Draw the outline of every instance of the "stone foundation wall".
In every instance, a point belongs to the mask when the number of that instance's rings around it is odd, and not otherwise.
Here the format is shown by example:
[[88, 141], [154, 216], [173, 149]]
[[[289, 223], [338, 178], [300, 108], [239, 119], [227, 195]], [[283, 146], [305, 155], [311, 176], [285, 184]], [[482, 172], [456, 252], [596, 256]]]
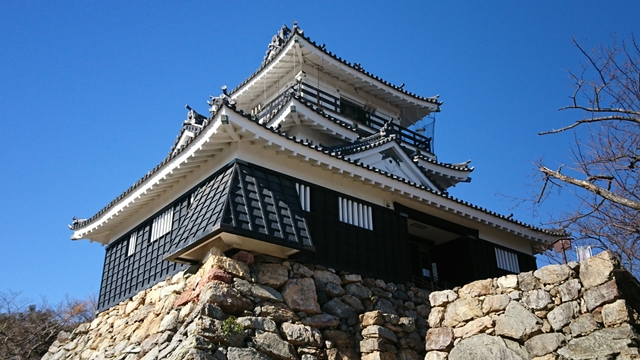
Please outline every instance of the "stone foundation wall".
[[608, 251], [580, 263], [571, 263], [567, 265], [550, 265], [536, 271], [477, 281], [456, 289], [430, 293], [431, 312], [427, 320], [430, 326], [425, 339], [427, 353], [425, 360], [447, 359], [451, 360], [470, 359], [532, 359], [536, 360], [567, 359], [639, 359], [638, 313], [628, 305], [639, 301], [633, 295], [625, 297], [621, 289], [636, 289], [633, 293], [637, 293], [637, 282], [625, 272], [621, 271], [618, 263]]
[[370, 359], [423, 359], [426, 353], [424, 341], [428, 328], [426, 319], [430, 309], [428, 302], [429, 293], [411, 286], [399, 285], [315, 266], [241, 252], [230, 259], [218, 251], [214, 252], [197, 271], [180, 273], [99, 314], [93, 322], [81, 325], [71, 333], [61, 333], [43, 359], [118, 359], [122, 360], [189, 359]]

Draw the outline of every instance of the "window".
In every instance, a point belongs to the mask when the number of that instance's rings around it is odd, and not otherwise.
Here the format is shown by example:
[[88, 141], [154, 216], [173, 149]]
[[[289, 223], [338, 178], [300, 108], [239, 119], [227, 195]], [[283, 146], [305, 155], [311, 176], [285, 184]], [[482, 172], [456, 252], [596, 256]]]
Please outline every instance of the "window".
[[171, 231], [172, 224], [173, 220], [173, 208], [171, 208], [166, 211], [158, 216], [153, 220], [151, 237], [149, 241], [154, 241]]
[[505, 270], [514, 273], [520, 273], [519, 265], [517, 256], [515, 253], [501, 249], [495, 247], [495, 253], [497, 261], [497, 265], [499, 269]]
[[367, 124], [369, 119], [369, 115], [362, 106], [359, 105], [354, 102], [347, 100], [342, 96], [340, 99], [340, 113], [349, 118]]
[[135, 252], [136, 245], [137, 239], [137, 232], [138, 231], [134, 232], [130, 235], [128, 249], [128, 256], [132, 256]]
[[296, 183], [296, 189], [298, 193], [300, 200], [301, 206], [303, 211], [311, 211], [310, 206], [310, 188], [307, 186], [302, 184]]
[[362, 204], [358, 202], [339, 197], [339, 220], [346, 223], [370, 230], [373, 230], [372, 217], [372, 210], [370, 206]]

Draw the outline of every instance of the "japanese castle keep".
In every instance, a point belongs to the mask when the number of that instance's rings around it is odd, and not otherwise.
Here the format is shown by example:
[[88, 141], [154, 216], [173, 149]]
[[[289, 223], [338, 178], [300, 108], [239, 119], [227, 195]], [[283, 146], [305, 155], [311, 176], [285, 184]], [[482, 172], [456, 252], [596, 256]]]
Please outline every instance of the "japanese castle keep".
[[347, 62], [313, 42], [295, 24], [291, 30], [285, 26], [274, 37], [258, 70], [234, 89], [211, 98], [208, 117], [189, 109], [187, 118], [167, 157], [146, 175], [89, 219], [74, 221], [72, 240], [87, 239], [107, 245], [99, 299], [99, 310], [106, 309], [184, 269], [200, 262], [214, 246], [229, 254], [241, 250], [320, 265], [396, 282], [407, 282], [444, 287], [536, 268], [534, 254], [561, 235], [511, 219], [453, 197], [446, 191], [460, 182], [469, 182], [473, 168], [466, 163], [452, 164], [438, 161], [433, 149], [433, 116], [442, 104], [437, 97], [421, 97], [365, 71], [360, 65]]

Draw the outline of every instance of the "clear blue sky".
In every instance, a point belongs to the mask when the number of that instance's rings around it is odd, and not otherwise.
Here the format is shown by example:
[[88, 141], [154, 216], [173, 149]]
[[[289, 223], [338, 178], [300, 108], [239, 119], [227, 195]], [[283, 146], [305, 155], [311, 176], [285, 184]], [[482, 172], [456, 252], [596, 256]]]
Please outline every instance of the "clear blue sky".
[[395, 84], [406, 83], [405, 89], [426, 96], [440, 94], [444, 105], [437, 116], [435, 150], [442, 162], [471, 161], [476, 168], [471, 184], [460, 184], [451, 195], [534, 224], [541, 222], [525, 208], [511, 209], [512, 203], [496, 193], [526, 197], [535, 159], [544, 156], [552, 167], [568, 160], [570, 135], [538, 138], [537, 132], [566, 124], [579, 114], [557, 112], [572, 92], [566, 69], [578, 67], [581, 56], [570, 40], [574, 36], [590, 45], [608, 42], [611, 32], [625, 39], [638, 30], [639, 1], [467, 1], [419, 1], [311, 1], [270, 3], [254, 1], [186, 2], [76, 1], [44, 2], [0, 1], [0, 121], [2, 169], [0, 191], [0, 291], [17, 290], [34, 299], [44, 296], [55, 303], [68, 294], [77, 298], [99, 290], [104, 250], [99, 244], [69, 240], [71, 216], [90, 217], [162, 160], [169, 150], [186, 116], [185, 103], [206, 115], [208, 95], [218, 95], [222, 84], [233, 88], [259, 67], [272, 35], [285, 23], [291, 26], [295, 19], [306, 34], [338, 55]]

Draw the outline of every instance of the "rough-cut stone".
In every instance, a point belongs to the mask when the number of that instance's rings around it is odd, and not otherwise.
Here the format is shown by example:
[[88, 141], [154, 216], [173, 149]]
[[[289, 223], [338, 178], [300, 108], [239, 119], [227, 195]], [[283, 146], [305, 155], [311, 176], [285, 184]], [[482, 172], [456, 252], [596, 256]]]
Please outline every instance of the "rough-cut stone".
[[525, 342], [525, 347], [528, 353], [532, 356], [543, 356], [552, 352], [562, 346], [565, 341], [565, 335], [558, 333], [549, 333], [547, 334], [541, 334], [533, 337]]
[[379, 310], [387, 314], [397, 314], [396, 306], [386, 299], [378, 299], [375, 303], [375, 304], [373, 308], [375, 310]]
[[339, 317], [327, 314], [319, 314], [310, 317], [306, 317], [302, 319], [302, 323], [313, 328], [322, 329], [330, 328], [334, 328], [338, 326], [340, 322], [340, 318]]
[[445, 290], [441, 291], [437, 291], [433, 292], [429, 295], [429, 301], [432, 307], [438, 307], [446, 305], [456, 300], [458, 297], [457, 293], [452, 290]]
[[394, 353], [388, 352], [380, 352], [376, 351], [362, 356], [361, 360], [396, 360], [396, 357]]
[[547, 305], [551, 303], [552, 301], [550, 294], [546, 291], [542, 289], [537, 289], [535, 290], [529, 291], [524, 294], [522, 299], [522, 303], [526, 306], [531, 309], [536, 310], [544, 309]]
[[363, 314], [361, 318], [361, 323], [362, 327], [366, 327], [372, 325], [383, 325], [385, 321], [384, 314], [380, 311], [371, 311]]
[[432, 328], [427, 331], [425, 342], [425, 347], [427, 351], [436, 350], [446, 350], [452, 345], [454, 338], [454, 333], [452, 329], [448, 327], [440, 327], [438, 328]]
[[482, 312], [485, 314], [489, 314], [489, 313], [501, 311], [505, 309], [511, 300], [509, 296], [504, 294], [497, 295], [487, 296], [484, 300], [482, 304]]
[[224, 270], [217, 268], [211, 268], [200, 280], [198, 284], [197, 288], [203, 288], [208, 283], [214, 280], [221, 281], [229, 284], [232, 280], [232, 276]]
[[346, 292], [341, 286], [334, 283], [329, 282], [324, 285], [324, 290], [327, 295], [331, 297], [339, 297], [345, 294]]
[[583, 296], [587, 308], [590, 312], [597, 307], [607, 302], [609, 302], [615, 299], [619, 296], [619, 292], [615, 280], [611, 280], [601, 285], [591, 288], [584, 292]]
[[424, 359], [425, 360], [446, 360], [448, 356], [448, 354], [447, 352], [435, 351], [431, 351], [427, 353]]
[[226, 356], [228, 360], [269, 360], [271, 359], [267, 356], [252, 348], [241, 348], [231, 347], [227, 349], [227, 354]]
[[365, 299], [369, 299], [371, 296], [371, 290], [364, 286], [360, 283], [349, 283], [351, 284], [346, 284], [344, 287], [347, 293], [352, 295], [362, 300]]
[[580, 263], [580, 270], [579, 277], [585, 289], [589, 289], [595, 286], [603, 284], [609, 280], [612, 271], [617, 262], [617, 261], [611, 252], [605, 251]]
[[390, 330], [384, 327], [377, 325], [372, 325], [365, 328], [362, 332], [362, 336], [365, 338], [382, 338], [389, 341], [393, 342], [397, 342], [397, 336]]
[[363, 339], [359, 344], [359, 348], [361, 353], [370, 353], [376, 351], [384, 351], [386, 348], [384, 340], [381, 338], [366, 338], [368, 339]]
[[491, 294], [493, 282], [492, 279], [488, 279], [484, 280], [478, 280], [465, 285], [458, 291], [458, 295], [462, 298], [468, 298]]
[[572, 336], [576, 337], [588, 334], [598, 329], [599, 327], [598, 323], [595, 320], [592, 314], [588, 313], [582, 315], [575, 319], [571, 321], [569, 325]]
[[260, 307], [259, 311], [256, 315], [263, 317], [267, 317], [271, 319], [277, 323], [281, 323], [287, 321], [294, 321], [298, 319], [297, 315], [283, 304], [279, 303], [273, 304], [265, 303]]
[[484, 334], [480, 334], [469, 338], [464, 339], [453, 348], [449, 354], [448, 360], [468, 360], [472, 359], [477, 360], [491, 360], [495, 359], [506, 360], [522, 360], [522, 357], [515, 351], [507, 347], [504, 340], [499, 337]]
[[537, 278], [544, 284], [557, 284], [567, 279], [575, 273], [567, 265], [561, 264], [556, 264], [554, 265], [548, 265], [537, 270], [532, 274]]
[[486, 316], [471, 321], [461, 327], [453, 329], [455, 338], [467, 338], [473, 336], [482, 332], [492, 327], [493, 323], [492, 319], [488, 316]]
[[320, 347], [322, 344], [322, 337], [319, 330], [312, 328], [308, 326], [286, 322], [281, 325], [281, 329], [288, 342], [295, 346], [305, 346]]
[[361, 360], [360, 356], [353, 349], [347, 348], [331, 348], [326, 350], [327, 360]]
[[167, 315], [163, 318], [157, 331], [159, 332], [163, 332], [168, 330], [171, 331], [176, 331], [179, 325], [179, 312], [174, 310], [175, 311], [172, 311]]
[[353, 295], [348, 294], [341, 297], [342, 302], [343, 302], [348, 305], [352, 308], [359, 314], [365, 312], [365, 309], [361, 301]]
[[306, 277], [312, 277], [314, 273], [314, 272], [307, 267], [303, 265], [298, 263], [293, 263], [292, 268], [293, 273], [299, 276]]
[[289, 278], [287, 269], [283, 265], [267, 263], [263, 263], [258, 265], [256, 275], [256, 283], [269, 286], [275, 289], [279, 288], [286, 283]]
[[444, 307], [436, 307], [432, 308], [428, 316], [428, 321], [429, 327], [439, 327], [443, 319], [444, 319], [445, 309]]
[[245, 298], [236, 290], [231, 285], [218, 281], [214, 280], [204, 288], [200, 296], [200, 302], [207, 302], [218, 306], [227, 313], [232, 314], [237, 314], [245, 310], [253, 308], [253, 303]]
[[330, 329], [332, 330], [326, 330], [322, 332], [323, 337], [329, 341], [330, 341], [336, 346], [340, 348], [348, 348], [353, 347], [354, 343], [352, 337], [349, 333], [343, 331]]
[[600, 358], [604, 359], [615, 354], [625, 351], [635, 343], [631, 339], [637, 336], [629, 324], [615, 328], [608, 328], [596, 331], [586, 336], [572, 339], [567, 345], [558, 350], [558, 354], [570, 359], [591, 359]]
[[297, 312], [302, 311], [311, 315], [321, 313], [319, 302], [318, 304], [314, 280], [310, 278], [294, 278], [288, 280], [284, 286], [282, 293], [286, 305], [292, 310]]
[[534, 276], [532, 271], [528, 272], [518, 274], [518, 281], [520, 289], [520, 290], [525, 291], [530, 291], [541, 287], [540, 282], [537, 277]]
[[604, 305], [601, 312], [603, 321], [605, 327], [611, 327], [629, 321], [629, 316], [625, 300], [621, 299], [610, 304]]
[[357, 283], [362, 282], [362, 278], [360, 275], [354, 274], [344, 274], [346, 275], [342, 275], [341, 278], [342, 284], [344, 284]]
[[566, 302], [574, 300], [578, 298], [581, 289], [581, 285], [578, 279], [572, 279], [556, 287], [556, 289], [561, 298], [562, 302]]
[[518, 276], [514, 274], [510, 274], [501, 277], [497, 279], [497, 283], [498, 287], [504, 290], [505, 289], [512, 289], [517, 287], [518, 285]]
[[539, 329], [542, 324], [542, 320], [527, 310], [517, 302], [513, 301], [506, 307], [505, 314], [496, 319], [495, 334], [508, 337], [513, 339], [524, 340], [528, 338], [530, 334]]
[[247, 264], [224, 256], [219, 256], [213, 255], [204, 263], [206, 264], [202, 266], [208, 269], [209, 267], [218, 268], [223, 270], [238, 277], [240, 277], [246, 280], [250, 280], [250, 270]]
[[478, 300], [474, 298], [469, 298], [465, 299], [459, 299], [455, 301], [447, 306], [442, 324], [449, 327], [454, 327], [461, 322], [466, 321], [483, 316], [480, 306], [480, 304]]
[[235, 320], [240, 325], [245, 329], [261, 330], [271, 332], [277, 332], [276, 323], [272, 320], [267, 318], [261, 317], [248, 316], [244, 317], [240, 317]]
[[357, 315], [354, 309], [344, 303], [337, 298], [334, 298], [322, 306], [322, 312], [334, 315], [344, 319], [348, 319], [355, 318]]
[[559, 331], [571, 321], [579, 312], [579, 304], [575, 301], [572, 302], [564, 303], [558, 306], [547, 314], [547, 319], [549, 323], [555, 331]]
[[313, 277], [317, 280], [318, 280], [326, 284], [328, 283], [332, 283], [339, 286], [343, 283], [342, 282], [339, 276], [329, 271], [323, 270], [315, 270], [314, 273]]
[[231, 257], [233, 259], [244, 263], [248, 265], [252, 265], [253, 264], [255, 260], [254, 255], [246, 251], [242, 250], [235, 254]]
[[298, 360], [297, 354], [292, 345], [282, 339], [274, 333], [257, 330], [254, 339], [254, 346], [260, 351], [273, 358], [285, 360]]

